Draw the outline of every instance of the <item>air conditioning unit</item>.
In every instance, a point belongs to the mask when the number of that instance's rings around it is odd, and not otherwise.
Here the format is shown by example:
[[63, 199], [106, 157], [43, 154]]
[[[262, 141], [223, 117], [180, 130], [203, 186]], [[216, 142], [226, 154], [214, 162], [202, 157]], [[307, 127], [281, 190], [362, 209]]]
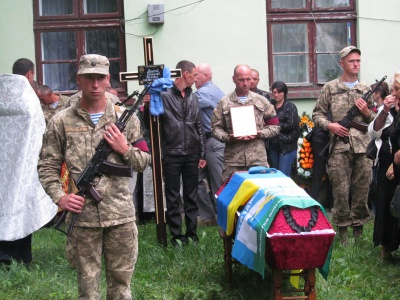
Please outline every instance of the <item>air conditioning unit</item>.
[[164, 4], [158, 4], [150, 5], [149, 3], [148, 8], [148, 20], [150, 24], [163, 24], [164, 22]]

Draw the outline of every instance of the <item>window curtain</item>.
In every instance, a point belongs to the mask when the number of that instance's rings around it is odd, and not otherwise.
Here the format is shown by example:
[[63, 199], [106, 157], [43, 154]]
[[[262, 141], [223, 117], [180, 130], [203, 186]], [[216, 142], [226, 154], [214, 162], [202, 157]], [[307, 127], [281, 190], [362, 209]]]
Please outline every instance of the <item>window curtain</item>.
[[[66, 31], [62, 32], [45, 32], [41, 33], [43, 69], [43, 82], [54, 90], [67, 90], [76, 89], [76, 81], [75, 77], [76, 73], [76, 39], [74, 31]], [[73, 62], [65, 62], [61, 63], [58, 61], [65, 61], [70, 60]]]
[[317, 8], [318, 7], [323, 8], [332, 7], [349, 6], [350, 4], [350, 0], [316, 0], [315, 4]]
[[308, 54], [308, 45], [307, 24], [274, 24], [272, 27], [273, 50], [274, 80], [284, 81], [286, 83], [310, 83], [308, 65], [309, 65]]
[[306, 0], [271, 0], [271, 6], [272, 8], [281, 9], [292, 9], [305, 8], [306, 6]]
[[62, 15], [74, 14], [73, 13], [73, 0], [39, 0], [39, 4], [40, 16]]
[[348, 39], [347, 32], [347, 25], [344, 21], [339, 23], [319, 23], [315, 26], [317, 31], [316, 38], [317, 62], [317, 71], [318, 83], [323, 84], [338, 77], [341, 72], [339, 61], [339, 52], [347, 43]]
[[113, 13], [117, 12], [117, 0], [84, 0], [84, 13], [87, 14], [94, 14], [109, 13]]

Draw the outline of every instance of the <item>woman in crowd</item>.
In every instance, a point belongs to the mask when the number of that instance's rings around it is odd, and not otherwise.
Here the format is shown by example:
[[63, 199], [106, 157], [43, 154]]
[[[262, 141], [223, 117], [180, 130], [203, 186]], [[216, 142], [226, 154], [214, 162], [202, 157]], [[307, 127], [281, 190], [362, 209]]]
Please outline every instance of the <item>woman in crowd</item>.
[[[384, 100], [389, 94], [389, 88], [387, 83], [385, 82], [383, 82], [379, 87], [373, 94], [374, 101], [376, 105], [375, 108], [376, 109], [375, 112], [379, 111], [378, 110], [382, 105]], [[375, 83], [371, 85], [371, 89], [374, 89], [377, 85], [379, 83]]]
[[[368, 204], [373, 210], [375, 214], [376, 212], [377, 186], [377, 175], [378, 159], [375, 159], [372, 169], [372, 181], [370, 185], [368, 199]], [[373, 94], [373, 97], [375, 105], [372, 109], [374, 112], [378, 112], [378, 110], [383, 104], [384, 99], [389, 95], [389, 88], [387, 83], [383, 82]], [[376, 87], [378, 83], [375, 83], [370, 86], [372, 90]]]
[[300, 133], [299, 123], [300, 121], [298, 114], [297, 107], [292, 103], [287, 100], [288, 89], [285, 83], [278, 81], [271, 86], [271, 88], [274, 100], [270, 100], [274, 105], [279, 121], [279, 125], [281, 128], [280, 133], [276, 136], [267, 140], [267, 151], [270, 167], [278, 169], [286, 175], [290, 177], [292, 166], [297, 156], [297, 143]]
[[[389, 167], [393, 162], [392, 150], [393, 142], [388, 141], [392, 139], [396, 126], [394, 120], [399, 109], [400, 89], [400, 74], [396, 74], [394, 80], [392, 87], [392, 94], [384, 98], [383, 104], [379, 107], [377, 116], [374, 121], [370, 123], [368, 128], [371, 139], [375, 139], [375, 143], [378, 149], [374, 165], [377, 166], [376, 172], [377, 186], [377, 198], [375, 210], [375, 214], [373, 240], [375, 246], [381, 245], [381, 258], [386, 261], [393, 261], [392, 252], [398, 249], [400, 242], [400, 232], [398, 226], [398, 219], [390, 215], [390, 203], [399, 178], [398, 175], [395, 181], [391, 175], [387, 176], [387, 171]], [[395, 151], [400, 147], [396, 146], [393, 149]]]

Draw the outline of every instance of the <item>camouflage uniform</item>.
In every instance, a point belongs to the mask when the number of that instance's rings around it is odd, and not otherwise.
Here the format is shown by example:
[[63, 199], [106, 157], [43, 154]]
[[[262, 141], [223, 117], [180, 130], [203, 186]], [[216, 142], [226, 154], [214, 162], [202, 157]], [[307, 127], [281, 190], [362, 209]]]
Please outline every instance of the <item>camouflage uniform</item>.
[[[268, 166], [266, 150], [265, 149], [264, 139], [272, 137], [278, 134], [280, 130], [279, 125], [264, 125], [264, 121], [272, 118], [276, 118], [276, 113], [273, 105], [263, 97], [250, 91], [246, 101], [243, 105], [234, 91], [220, 99], [214, 111], [211, 122], [212, 134], [215, 138], [226, 144], [224, 153], [223, 182], [227, 180], [232, 172], [242, 170], [246, 170], [252, 166]], [[229, 136], [233, 133], [230, 112], [230, 106], [254, 105], [254, 109], [257, 129], [261, 131], [261, 136], [257, 139], [249, 141], [241, 141], [229, 142]]]
[[[354, 226], [352, 227], [363, 226], [369, 217], [369, 213], [367, 202], [371, 173], [372, 161], [366, 158], [365, 154], [367, 145], [370, 140], [368, 133], [364, 133], [354, 128], [349, 128], [349, 143], [346, 145], [340, 137], [331, 153], [328, 163], [328, 174], [332, 184], [334, 201], [333, 214], [333, 219], [336, 225], [340, 227]], [[332, 113], [332, 123], [340, 122], [346, 115], [349, 110], [355, 105], [355, 101], [363, 96], [370, 88], [363, 83], [359, 83], [350, 90], [339, 78], [325, 84], [323, 88], [313, 111], [313, 119], [317, 126], [327, 131], [327, 125], [331, 122], [327, 118], [328, 111]], [[360, 122], [368, 123], [373, 122], [376, 113], [372, 112], [367, 118], [360, 114], [353, 119]], [[372, 108], [374, 104], [372, 96], [368, 100], [368, 107]], [[348, 200], [351, 193], [351, 209]]]
[[[135, 211], [132, 201], [132, 192], [129, 188], [129, 178], [104, 175], [99, 179], [94, 179], [94, 184], [98, 192], [104, 197], [98, 205], [90, 196], [85, 194], [85, 202], [82, 212], [78, 215], [72, 235], [68, 237], [66, 250], [68, 258], [77, 271], [79, 288], [79, 299], [102, 299], [99, 286], [100, 281], [102, 252], [104, 252], [107, 281], [107, 299], [131, 299], [130, 284], [137, 256], [137, 229], [135, 223]], [[56, 203], [60, 198], [64, 196], [59, 175], [62, 161], [65, 160], [70, 173], [71, 179], [76, 180], [95, 153], [95, 148], [103, 138], [106, 124], [116, 123], [117, 117], [116, 107], [108, 99], [105, 112], [96, 126], [92, 122], [89, 114], [81, 108], [80, 102], [76, 102], [74, 106], [64, 109], [50, 120], [45, 133], [43, 146], [38, 166], [39, 178], [45, 190]], [[108, 157], [108, 161], [119, 164], [132, 165], [134, 171], [141, 172], [150, 162], [150, 155], [130, 145], [128, 153], [123, 156], [113, 151]], [[124, 134], [129, 144], [136, 141], [142, 137], [139, 120], [133, 115], [124, 130]], [[68, 188], [72, 192], [72, 185]], [[69, 217], [67, 223], [71, 222]]]
[[60, 94], [59, 96], [59, 100], [56, 107], [55, 108], [51, 105], [41, 104], [42, 109], [45, 117], [46, 123], [47, 125], [49, 121], [55, 114], [63, 109], [64, 109], [65, 105], [69, 98], [70, 97], [64, 96]]

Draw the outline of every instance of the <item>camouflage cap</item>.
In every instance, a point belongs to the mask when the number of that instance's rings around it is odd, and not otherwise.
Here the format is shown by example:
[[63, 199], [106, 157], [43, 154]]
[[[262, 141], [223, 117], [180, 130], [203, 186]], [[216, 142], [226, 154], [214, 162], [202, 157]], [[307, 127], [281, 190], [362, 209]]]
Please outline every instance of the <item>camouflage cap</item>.
[[340, 59], [343, 59], [344, 58], [352, 52], [356, 52], [361, 55], [361, 51], [357, 48], [354, 46], [350, 46], [343, 48], [340, 52]]
[[86, 54], [88, 55], [83, 55], [80, 59], [78, 73], [76, 74], [99, 74], [108, 75], [109, 73], [109, 60], [104, 56], [99, 55], [95, 54]]

